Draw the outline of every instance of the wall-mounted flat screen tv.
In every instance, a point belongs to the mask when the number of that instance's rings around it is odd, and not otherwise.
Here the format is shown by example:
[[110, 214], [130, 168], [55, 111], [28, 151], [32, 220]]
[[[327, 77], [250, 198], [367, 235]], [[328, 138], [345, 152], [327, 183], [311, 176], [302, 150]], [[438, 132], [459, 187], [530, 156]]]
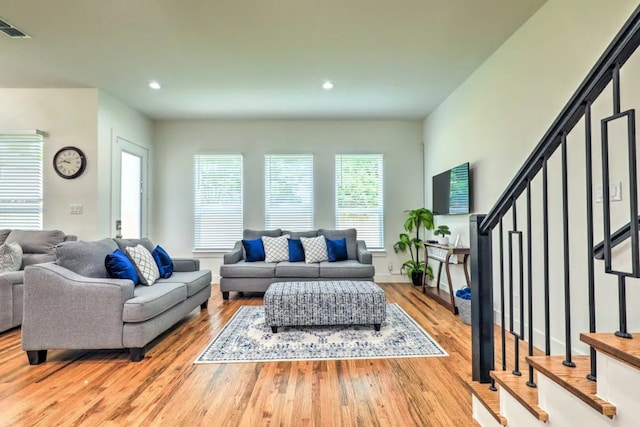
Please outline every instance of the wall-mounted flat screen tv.
[[434, 215], [465, 214], [470, 214], [470, 180], [469, 163], [465, 163], [432, 177], [432, 193], [433, 197], [432, 210]]

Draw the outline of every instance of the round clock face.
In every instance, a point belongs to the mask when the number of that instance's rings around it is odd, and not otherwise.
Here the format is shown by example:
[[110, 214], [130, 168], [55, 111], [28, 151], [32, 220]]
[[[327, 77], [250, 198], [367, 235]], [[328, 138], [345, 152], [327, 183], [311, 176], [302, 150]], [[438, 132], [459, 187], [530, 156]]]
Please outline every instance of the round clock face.
[[78, 177], [84, 172], [86, 165], [86, 159], [83, 152], [79, 148], [73, 147], [64, 147], [55, 154], [53, 161], [54, 168], [58, 175], [66, 179], [72, 179]]

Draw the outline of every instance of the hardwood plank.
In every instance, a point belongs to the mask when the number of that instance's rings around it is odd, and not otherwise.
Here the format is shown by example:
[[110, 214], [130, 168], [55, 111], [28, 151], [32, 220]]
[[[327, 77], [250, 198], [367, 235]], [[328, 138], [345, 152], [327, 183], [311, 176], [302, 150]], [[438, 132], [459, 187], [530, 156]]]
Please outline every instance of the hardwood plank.
[[129, 362], [127, 351], [118, 350], [92, 351], [49, 350], [47, 363], [31, 367], [20, 347], [20, 328], [0, 334], [0, 424], [9, 426], [100, 425], [114, 426], [127, 425], [206, 425], [399, 426], [473, 426], [470, 394], [465, 384], [471, 377], [471, 329], [444, 307], [422, 294], [421, 289], [408, 284], [382, 284], [389, 302], [396, 302], [449, 353], [450, 357], [226, 364], [192, 364], [195, 359], [241, 305], [262, 305], [262, 295], [246, 293], [242, 298], [233, 292], [229, 301], [222, 300], [218, 287], [214, 286], [208, 309], [195, 311], [148, 346], [145, 359], [137, 364]]
[[508, 371], [492, 371], [491, 376], [496, 382], [498, 384], [507, 391], [520, 403], [535, 417], [539, 420], [545, 422], [549, 420], [549, 414], [538, 406], [538, 397], [537, 388], [530, 387], [526, 385], [527, 380], [526, 376], [517, 376]]
[[580, 333], [580, 340], [593, 347], [597, 350], [617, 359], [637, 369], [640, 369], [640, 338], [640, 332], [632, 333], [635, 338], [631, 339], [627, 339], [618, 337], [613, 333]]
[[586, 377], [590, 372], [590, 356], [573, 356], [572, 361], [577, 365], [573, 368], [565, 366], [561, 363], [565, 360], [565, 356], [535, 356], [526, 358], [527, 362], [537, 370], [577, 397], [600, 413], [611, 418], [616, 415], [616, 406], [600, 398], [596, 395], [597, 391], [597, 386], [596, 382], [590, 381]]

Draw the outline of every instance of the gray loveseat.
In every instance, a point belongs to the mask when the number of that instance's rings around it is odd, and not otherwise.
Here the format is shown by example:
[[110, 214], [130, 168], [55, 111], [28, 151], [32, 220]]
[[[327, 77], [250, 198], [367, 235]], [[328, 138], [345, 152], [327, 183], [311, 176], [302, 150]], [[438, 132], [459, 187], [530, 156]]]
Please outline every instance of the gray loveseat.
[[199, 269], [199, 259], [173, 259], [175, 273], [167, 279], [160, 279], [151, 286], [135, 285], [130, 279], [109, 279], [105, 266], [105, 257], [116, 249], [141, 244], [151, 251], [155, 246], [147, 239], [104, 239], [99, 241], [88, 242], [80, 241], [60, 244], [56, 249], [56, 262], [31, 266], [25, 270], [24, 296], [24, 316], [22, 328], [22, 347], [27, 353], [31, 365], [45, 362], [48, 349], [105, 349], [128, 348], [132, 362], [144, 359], [144, 346], [176, 323], [197, 307], [206, 308], [211, 292], [211, 271]]
[[365, 242], [357, 239], [357, 233], [356, 229], [338, 230], [331, 230], [323, 229], [300, 232], [283, 231], [279, 229], [273, 230], [248, 230], [243, 231], [243, 239], [258, 239], [263, 236], [276, 237], [286, 234], [290, 235], [291, 239], [298, 239], [302, 237], [316, 237], [321, 235], [331, 239], [345, 238], [347, 249], [347, 261], [311, 263], [286, 261], [275, 263], [267, 263], [263, 261], [246, 262], [242, 241], [237, 242], [232, 250], [224, 255], [224, 263], [220, 268], [220, 288], [224, 299], [229, 299], [229, 291], [246, 292], [265, 292], [271, 283], [280, 282], [307, 281], [336, 281], [340, 280], [363, 281], [373, 281], [375, 270], [372, 264], [372, 254], [367, 250]]
[[54, 247], [61, 242], [76, 240], [76, 236], [68, 235], [58, 230], [20, 230], [2, 229], [0, 233], [0, 244], [17, 242], [23, 250], [22, 265], [19, 271], [0, 272], [0, 332], [19, 326], [22, 322], [23, 316], [23, 290], [24, 270], [26, 266], [55, 260]]

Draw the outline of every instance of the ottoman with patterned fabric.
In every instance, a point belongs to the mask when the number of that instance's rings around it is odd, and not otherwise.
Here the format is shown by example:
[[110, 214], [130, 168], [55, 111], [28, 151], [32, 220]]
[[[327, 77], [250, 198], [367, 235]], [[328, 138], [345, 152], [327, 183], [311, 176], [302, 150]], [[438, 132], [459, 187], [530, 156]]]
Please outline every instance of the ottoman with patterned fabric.
[[266, 322], [276, 334], [278, 326], [344, 325], [357, 324], [373, 324], [377, 332], [386, 317], [386, 296], [383, 290], [374, 283], [366, 281], [310, 281], [308, 282], [278, 282], [270, 285], [264, 296], [265, 316]]

